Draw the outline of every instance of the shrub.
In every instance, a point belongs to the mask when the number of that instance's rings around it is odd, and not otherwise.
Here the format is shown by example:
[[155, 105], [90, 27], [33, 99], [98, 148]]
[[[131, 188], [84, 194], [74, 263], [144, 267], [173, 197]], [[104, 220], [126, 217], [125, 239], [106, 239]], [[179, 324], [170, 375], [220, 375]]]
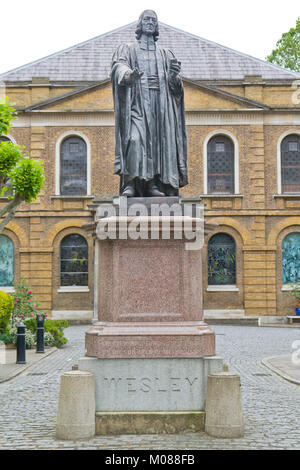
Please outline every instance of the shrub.
[[[66, 344], [67, 340], [63, 334], [63, 330], [69, 326], [68, 322], [65, 320], [53, 320], [46, 318], [44, 323], [45, 333], [45, 346], [46, 344], [46, 335], [47, 333], [47, 340], [48, 346], [54, 346], [59, 348]], [[36, 334], [37, 327], [36, 318], [31, 318], [25, 321], [26, 329], [30, 330], [32, 333]], [[52, 337], [52, 342], [50, 341]]]
[[296, 301], [296, 307], [299, 308], [300, 308], [300, 283], [299, 279], [296, 283], [290, 284], [291, 288], [287, 293], [290, 296], [294, 297]]
[[64, 335], [63, 330], [65, 328], [69, 326], [68, 322], [65, 320], [56, 320], [46, 319], [44, 324], [45, 328], [45, 332], [47, 332], [51, 334], [54, 338], [54, 342], [53, 346], [55, 346], [59, 348], [63, 346], [63, 345], [67, 343], [67, 340]]
[[55, 342], [55, 340], [52, 334], [48, 332], [45, 332], [44, 335], [44, 345], [47, 346], [53, 346]]
[[13, 295], [13, 301], [14, 305], [13, 309], [12, 322], [11, 320], [12, 326], [17, 324], [30, 318], [35, 318], [36, 314], [37, 316], [38, 301], [34, 299], [31, 289], [26, 283], [25, 280], [21, 280], [20, 283], [14, 283], [15, 292], [11, 295]]
[[[25, 333], [25, 337], [26, 349], [31, 349], [34, 347], [36, 339], [35, 340], [35, 336], [32, 331], [26, 329]], [[16, 345], [17, 343], [17, 327], [15, 326], [11, 328], [9, 332], [11, 337], [12, 343]]]
[[0, 345], [1, 343], [1, 342], [5, 344], [10, 344], [14, 341], [12, 341], [12, 337], [9, 331], [6, 332], [1, 334], [0, 335]]
[[12, 297], [8, 294], [2, 291], [0, 291], [0, 332], [4, 333], [7, 329], [12, 312], [13, 308], [13, 301]]

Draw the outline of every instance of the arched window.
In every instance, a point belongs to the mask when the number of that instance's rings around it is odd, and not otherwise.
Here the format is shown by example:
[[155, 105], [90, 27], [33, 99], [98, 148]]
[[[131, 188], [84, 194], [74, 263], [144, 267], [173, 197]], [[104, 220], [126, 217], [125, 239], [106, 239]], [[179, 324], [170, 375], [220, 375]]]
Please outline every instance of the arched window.
[[84, 237], [78, 234], [72, 234], [63, 238], [60, 246], [61, 286], [88, 286], [88, 245]]
[[11, 140], [6, 136], [0, 136], [0, 142], [10, 142]]
[[284, 138], [281, 143], [281, 173], [282, 193], [300, 193], [300, 136], [295, 134], [291, 134]]
[[236, 285], [236, 245], [234, 240], [230, 235], [223, 233], [218, 233], [210, 238], [208, 245], [208, 285]]
[[4, 235], [0, 235], [0, 286], [12, 286], [14, 281], [14, 245], [11, 239]]
[[234, 194], [234, 145], [231, 139], [224, 135], [219, 135], [212, 137], [208, 143], [207, 154], [207, 184], [208, 194]]
[[67, 138], [62, 142], [60, 150], [60, 195], [87, 195], [87, 146], [85, 141], [80, 137], [76, 136], [72, 136]]
[[300, 233], [289, 233], [284, 239], [282, 243], [282, 283], [285, 284], [294, 283], [300, 280]]

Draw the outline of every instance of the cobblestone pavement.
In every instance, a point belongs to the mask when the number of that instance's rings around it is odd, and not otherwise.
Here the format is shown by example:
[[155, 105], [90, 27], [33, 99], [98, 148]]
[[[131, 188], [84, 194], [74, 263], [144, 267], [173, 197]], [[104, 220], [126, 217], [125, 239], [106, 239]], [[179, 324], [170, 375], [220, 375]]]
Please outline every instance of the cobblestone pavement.
[[76, 442], [55, 440], [55, 429], [60, 377], [64, 371], [71, 370], [72, 366], [84, 352], [84, 333], [89, 326], [72, 326], [65, 331], [69, 341], [67, 346], [39, 362], [11, 381], [0, 385], [0, 449], [124, 449], [177, 450], [210, 449], [300, 449], [300, 386], [289, 383], [269, 370], [260, 363], [263, 358], [292, 352], [291, 344], [296, 340], [300, 340], [300, 329], [266, 328], [243, 326], [218, 326], [213, 327], [217, 335], [217, 354], [223, 357], [230, 370], [239, 374], [241, 378], [245, 424], [245, 437], [241, 439], [215, 439], [204, 434], [121, 436], [96, 437], [90, 440]]

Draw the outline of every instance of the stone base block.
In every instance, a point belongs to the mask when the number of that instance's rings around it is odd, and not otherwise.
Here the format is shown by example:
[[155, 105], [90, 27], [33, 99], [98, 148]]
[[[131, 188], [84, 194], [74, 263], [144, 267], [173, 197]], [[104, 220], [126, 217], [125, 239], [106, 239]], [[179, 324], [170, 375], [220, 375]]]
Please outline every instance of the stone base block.
[[201, 321], [197, 322], [179, 321], [177, 322], [133, 322], [129, 323], [121, 322], [99, 322], [93, 325], [86, 333], [86, 340], [87, 356], [107, 359], [112, 358], [197, 358], [215, 355], [215, 335], [212, 329], [205, 323]]
[[202, 411], [188, 411], [184, 412], [98, 412], [96, 414], [96, 435], [112, 435], [131, 434], [135, 435], [148, 434], [167, 434], [184, 433], [203, 432], [205, 427], [205, 413]]
[[244, 433], [243, 411], [241, 393], [240, 377], [236, 374], [228, 372], [221, 372], [212, 374], [208, 376], [207, 385], [206, 412], [206, 416], [205, 431], [211, 436], [219, 438], [236, 438], [243, 437]]
[[68, 440], [87, 439], [93, 437], [95, 433], [95, 403], [94, 378], [92, 374], [87, 371], [70, 371], [64, 373], [61, 377], [59, 400], [56, 427], [56, 438]]
[[167, 358], [121, 359], [103, 359], [84, 357], [79, 360], [79, 370], [91, 372], [94, 376], [95, 388], [96, 412], [117, 412], [121, 413], [132, 412], [164, 412], [203, 411], [205, 407], [206, 385], [208, 375], [222, 371], [222, 358], [211, 355], [211, 357], [184, 359]]

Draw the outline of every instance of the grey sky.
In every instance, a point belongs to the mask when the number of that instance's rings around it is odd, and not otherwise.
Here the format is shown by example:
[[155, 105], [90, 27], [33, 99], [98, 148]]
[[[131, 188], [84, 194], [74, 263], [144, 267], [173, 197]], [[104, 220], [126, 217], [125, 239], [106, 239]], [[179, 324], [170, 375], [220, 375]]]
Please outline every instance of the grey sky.
[[145, 9], [154, 9], [157, 13], [160, 21], [247, 54], [263, 59], [270, 53], [283, 33], [295, 26], [297, 17], [300, 16], [299, 0], [272, 1], [256, 0], [245, 2], [238, 0], [184, 0], [180, 1], [160, 0], [50, 0], [15, 0], [7, 5], [6, 14], [2, 16], [0, 32], [1, 48], [1, 73], [69, 47], [137, 20], [140, 13]]

